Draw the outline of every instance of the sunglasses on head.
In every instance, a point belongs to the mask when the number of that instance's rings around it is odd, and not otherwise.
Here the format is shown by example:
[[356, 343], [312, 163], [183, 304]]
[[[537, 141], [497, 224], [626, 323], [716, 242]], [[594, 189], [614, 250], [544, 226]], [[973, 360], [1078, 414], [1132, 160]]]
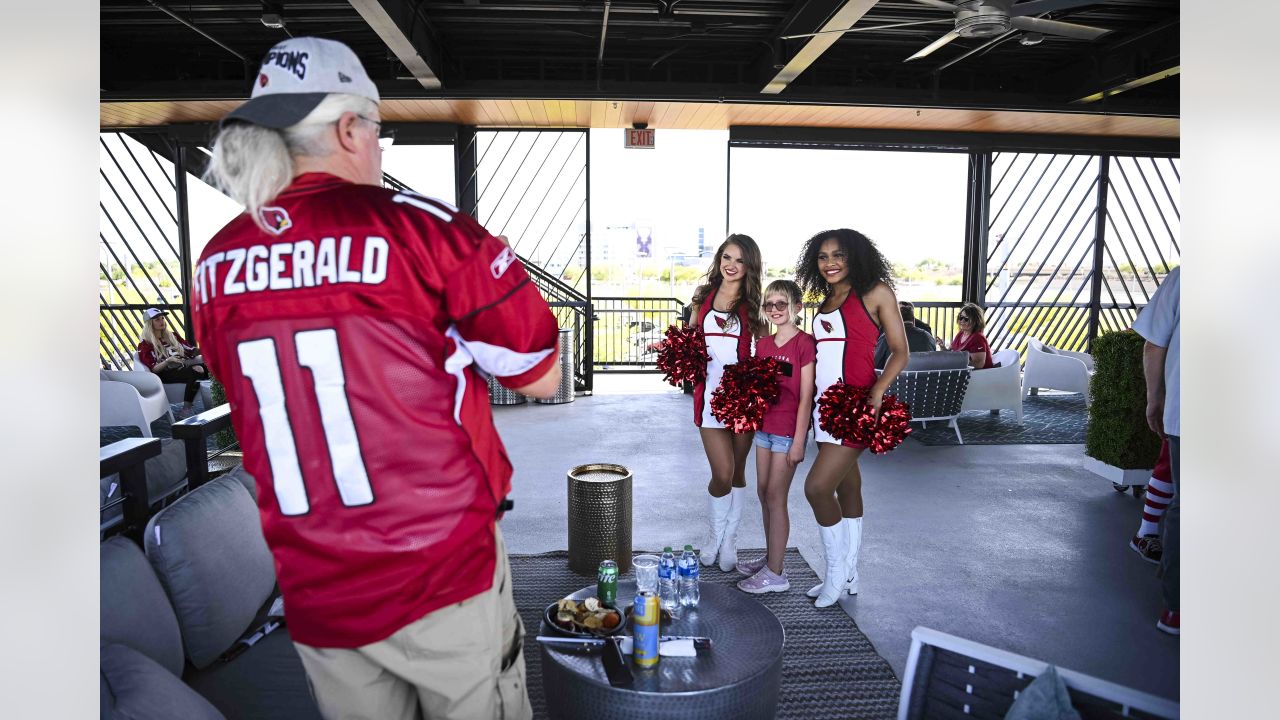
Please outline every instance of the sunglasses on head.
[[789, 303], [785, 301], [777, 301], [773, 302], [766, 302], [761, 306], [767, 311], [781, 311], [787, 309]]

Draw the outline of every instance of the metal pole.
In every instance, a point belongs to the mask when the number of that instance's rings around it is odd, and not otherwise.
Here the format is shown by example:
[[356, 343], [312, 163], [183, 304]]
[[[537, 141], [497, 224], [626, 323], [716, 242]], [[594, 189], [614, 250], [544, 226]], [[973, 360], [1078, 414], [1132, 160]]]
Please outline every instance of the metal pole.
[[992, 155], [988, 150], [970, 153], [967, 199], [962, 296], [962, 301], [982, 305], [985, 301], [986, 256], [989, 226]]
[[590, 394], [593, 390], [594, 358], [594, 327], [595, 319], [593, 303], [592, 278], [591, 183], [591, 141], [590, 128], [581, 130], [586, 134], [585, 155], [586, 192], [585, 203], [586, 210], [585, 225], [586, 306], [584, 319], [585, 327], [585, 341], [583, 347], [583, 372], [585, 380], [585, 391]]
[[183, 326], [186, 338], [195, 342], [200, 342], [194, 336], [191, 313], [191, 298], [193, 265], [191, 249], [189, 199], [187, 183], [187, 156], [189, 149], [184, 143], [178, 142], [175, 160], [175, 178], [179, 248], [179, 257], [182, 287], [180, 288], [184, 317]]
[[1105, 233], [1107, 221], [1107, 201], [1109, 178], [1110, 155], [1102, 155], [1099, 159], [1099, 173], [1097, 187], [1097, 208], [1095, 216], [1095, 234], [1091, 284], [1087, 346], [1087, 352], [1093, 353], [1092, 343], [1098, 337], [1099, 331], [1101, 295], [1105, 246]]

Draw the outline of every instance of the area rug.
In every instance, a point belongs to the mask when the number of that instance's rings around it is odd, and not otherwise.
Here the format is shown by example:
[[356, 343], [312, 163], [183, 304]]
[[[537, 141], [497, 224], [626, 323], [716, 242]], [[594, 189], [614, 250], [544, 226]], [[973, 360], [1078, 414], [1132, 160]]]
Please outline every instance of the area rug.
[[[1079, 394], [1029, 396], [1023, 403], [1023, 422], [1019, 425], [1013, 410], [1001, 410], [998, 416], [984, 410], [963, 412], [957, 420], [965, 445], [1046, 444], [1076, 444], [1084, 442], [1088, 416], [1084, 396]], [[918, 423], [912, 423], [913, 432], [909, 437], [927, 445], [959, 445], [954, 429], [943, 421], [934, 421], [925, 429]]]
[[[792, 586], [789, 592], [749, 596], [759, 601], [776, 615], [786, 630], [777, 718], [816, 720], [841, 718], [895, 719], [901, 685], [886, 660], [879, 655], [848, 614], [835, 608], [816, 609], [804, 592], [819, 580], [795, 548], [787, 549], [785, 563]], [[568, 568], [568, 552], [555, 552], [538, 555], [514, 555], [510, 556], [515, 601], [530, 639], [526, 644], [527, 683], [535, 718], [547, 718], [542, 683], [540, 651], [531, 638], [537, 634], [543, 609], [552, 602], [595, 582], [595, 578], [576, 574]], [[736, 572], [724, 573], [716, 566], [701, 568], [701, 582], [731, 586], [743, 577]], [[764, 550], [739, 550], [742, 557], [758, 557]]]

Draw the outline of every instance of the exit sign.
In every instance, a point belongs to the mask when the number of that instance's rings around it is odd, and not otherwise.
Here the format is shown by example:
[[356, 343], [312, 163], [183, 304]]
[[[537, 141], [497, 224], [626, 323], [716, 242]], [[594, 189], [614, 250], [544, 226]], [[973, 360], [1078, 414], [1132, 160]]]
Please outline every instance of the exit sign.
[[625, 129], [625, 148], [640, 148], [655, 149], [655, 129]]

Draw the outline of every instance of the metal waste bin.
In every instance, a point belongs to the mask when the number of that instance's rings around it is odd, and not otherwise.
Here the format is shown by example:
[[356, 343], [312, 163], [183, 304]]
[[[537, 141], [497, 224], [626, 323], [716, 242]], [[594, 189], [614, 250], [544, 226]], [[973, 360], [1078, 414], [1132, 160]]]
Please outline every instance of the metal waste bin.
[[488, 388], [489, 398], [491, 405], [502, 406], [523, 404], [527, 401], [526, 397], [504, 386], [494, 377], [488, 378]]
[[601, 561], [608, 558], [617, 562], [620, 575], [630, 571], [632, 556], [632, 473], [622, 465], [602, 463], [576, 466], [568, 472], [568, 553], [570, 570], [583, 575], [595, 575]]
[[559, 361], [562, 375], [560, 383], [554, 396], [547, 399], [537, 399], [536, 403], [547, 404], [560, 404], [574, 401], [575, 397], [574, 366], [574, 337], [572, 328], [560, 328], [559, 333]]

